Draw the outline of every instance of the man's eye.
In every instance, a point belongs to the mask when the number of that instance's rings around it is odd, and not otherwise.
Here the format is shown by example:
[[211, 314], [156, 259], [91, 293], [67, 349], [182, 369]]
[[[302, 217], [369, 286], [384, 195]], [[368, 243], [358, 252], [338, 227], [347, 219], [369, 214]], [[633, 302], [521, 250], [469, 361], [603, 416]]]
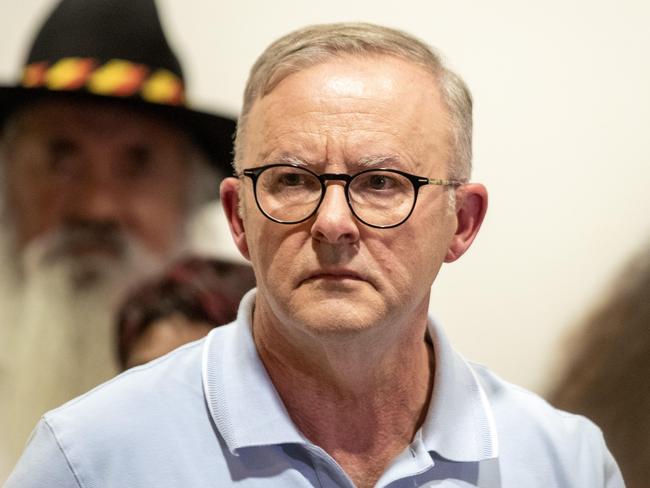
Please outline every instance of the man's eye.
[[296, 186], [305, 184], [305, 176], [301, 174], [295, 173], [285, 173], [279, 176], [279, 184], [286, 186]]
[[137, 178], [149, 175], [153, 168], [152, 159], [153, 161], [152, 149], [145, 146], [134, 146], [129, 148], [126, 152], [125, 158], [123, 166], [124, 176], [131, 178]]
[[366, 175], [365, 181], [363, 185], [366, 189], [371, 190], [387, 190], [394, 189], [397, 183], [394, 178], [384, 174], [375, 174], [373, 175]]
[[376, 189], [384, 189], [389, 183], [388, 178], [382, 175], [372, 175], [368, 180], [368, 184], [371, 188]]
[[54, 139], [49, 142], [47, 149], [47, 170], [49, 174], [56, 176], [72, 176], [76, 168], [76, 163], [75, 156], [77, 153], [78, 149], [75, 143], [68, 139], [62, 138], [60, 139]]

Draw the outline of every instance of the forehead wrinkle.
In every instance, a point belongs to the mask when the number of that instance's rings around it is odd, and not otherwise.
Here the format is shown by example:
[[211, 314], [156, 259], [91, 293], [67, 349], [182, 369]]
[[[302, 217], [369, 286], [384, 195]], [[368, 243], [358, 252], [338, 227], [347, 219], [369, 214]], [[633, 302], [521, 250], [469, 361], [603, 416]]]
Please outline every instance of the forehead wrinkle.
[[311, 132], [303, 130], [299, 132], [286, 131], [287, 138], [280, 136], [274, 137], [272, 142], [266, 144], [258, 154], [257, 162], [268, 164], [277, 163], [322, 166], [326, 164], [348, 164], [353, 168], [364, 169], [381, 166], [389, 166], [398, 169], [412, 170], [421, 163], [407, 150], [400, 152], [400, 148], [404, 149], [409, 146], [399, 141], [396, 148], [391, 148], [396, 144], [377, 143], [374, 147], [364, 144], [357, 146], [355, 139], [355, 133], [359, 132], [363, 135], [378, 134], [378, 141], [386, 140], [387, 132], [382, 130], [372, 130], [360, 127], [344, 131], [330, 128], [324, 133]]
[[[275, 163], [282, 162], [300, 164], [305, 164], [313, 159], [313, 154], [320, 153], [321, 141], [314, 141], [314, 137], [298, 137], [297, 132], [287, 131], [287, 137], [275, 136], [269, 141], [262, 139], [259, 143], [260, 147], [253, 156], [251, 163]], [[316, 136], [321, 139], [323, 134], [307, 133], [311, 136]], [[299, 134], [304, 134], [307, 132], [303, 131]]]
[[[426, 131], [420, 119], [424, 115], [413, 107], [405, 111], [406, 107], [396, 113], [391, 101], [371, 97], [316, 94], [310, 91], [293, 97], [289, 108], [284, 97], [275, 97], [279, 93], [275, 90], [257, 102], [258, 115], [263, 129], [261, 140], [263, 147], [261, 153], [267, 157], [284, 150], [290, 156], [299, 155], [302, 163], [317, 164], [350, 164], [363, 169], [380, 165], [396, 165], [398, 169], [423, 172], [429, 176], [435, 176], [439, 173], [438, 168], [430, 167], [432, 161], [449, 159], [445, 146], [449, 137], [444, 122], [444, 109], [432, 120], [433, 126]], [[362, 142], [366, 135], [377, 139], [374, 144]], [[434, 114], [425, 114], [427, 120]], [[397, 123], [396, 118], [403, 122]]]
[[[407, 144], [399, 134], [391, 134], [397, 137], [396, 143], [386, 142], [387, 132], [382, 130], [372, 130], [360, 127], [344, 131], [330, 128], [324, 133], [303, 130], [296, 132], [289, 130], [285, 131], [285, 137], [279, 135], [270, 142], [265, 142], [253, 164], [289, 163], [319, 168], [327, 164], [337, 164], [350, 165], [353, 171], [357, 168], [361, 170], [381, 166], [404, 170], [410, 172], [424, 171], [430, 177], [438, 174], [435, 168], [425, 169], [430, 161], [437, 159], [435, 154], [443, 154], [440, 144], [429, 139], [430, 154], [420, 154], [419, 158], [413, 152], [414, 145]], [[372, 133], [379, 136], [375, 147], [364, 144], [357, 146], [355, 135], [358, 131], [364, 136]]]

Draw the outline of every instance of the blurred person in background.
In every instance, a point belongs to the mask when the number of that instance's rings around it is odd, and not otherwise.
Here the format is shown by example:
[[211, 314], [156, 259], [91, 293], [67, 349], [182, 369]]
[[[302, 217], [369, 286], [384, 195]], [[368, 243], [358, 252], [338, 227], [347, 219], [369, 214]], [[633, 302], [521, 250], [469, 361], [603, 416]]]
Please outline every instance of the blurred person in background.
[[549, 393], [549, 400], [557, 407], [584, 415], [594, 421], [602, 428], [609, 447], [616, 458], [629, 488], [646, 488], [650, 482], [650, 242], [628, 264], [599, 305], [591, 311], [571, 339], [567, 366], [560, 380]]
[[199, 339], [215, 327], [235, 320], [239, 303], [243, 295], [256, 285], [252, 269], [249, 265], [232, 263], [206, 258], [187, 258], [173, 265], [160, 277], [143, 284], [134, 291], [120, 308], [117, 323], [117, 352], [121, 368], [127, 369], [155, 359], [186, 343]]
[[217, 195], [220, 176], [229, 174], [234, 120], [191, 109], [185, 102], [183, 71], [167, 41], [153, 0], [64, 0], [57, 4], [35, 36], [18, 85], [0, 87], [0, 433], [0, 480], [21, 451], [32, 427], [42, 413], [107, 379], [119, 370], [114, 355], [114, 308], [128, 288], [161, 269], [188, 248], [186, 226], [198, 207]]

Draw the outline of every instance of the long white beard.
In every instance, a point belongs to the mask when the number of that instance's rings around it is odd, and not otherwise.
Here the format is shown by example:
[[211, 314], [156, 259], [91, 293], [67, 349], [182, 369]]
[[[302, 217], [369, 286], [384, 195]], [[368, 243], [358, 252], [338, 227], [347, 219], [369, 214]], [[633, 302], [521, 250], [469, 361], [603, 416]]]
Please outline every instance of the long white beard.
[[28, 246], [22, 257], [16, 259], [5, 237], [0, 239], [0, 261], [0, 482], [22, 451], [29, 434], [42, 414], [114, 376], [118, 371], [115, 352], [114, 317], [116, 306], [133, 285], [161, 270], [167, 260], [155, 258], [132, 242], [128, 244], [128, 250], [122, 258], [74, 258], [48, 259], [49, 239]]

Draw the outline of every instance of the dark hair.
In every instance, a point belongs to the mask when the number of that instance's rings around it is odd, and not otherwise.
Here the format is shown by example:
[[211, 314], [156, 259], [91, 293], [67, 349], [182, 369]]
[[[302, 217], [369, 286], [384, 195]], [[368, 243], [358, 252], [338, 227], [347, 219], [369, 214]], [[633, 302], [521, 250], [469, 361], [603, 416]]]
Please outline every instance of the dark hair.
[[549, 394], [549, 400], [560, 408], [582, 414], [590, 418], [602, 428], [609, 447], [620, 466], [628, 488], [640, 488], [648, 486], [650, 478], [650, 242], [642, 251], [630, 261], [604, 301], [588, 315], [571, 344], [573, 348], [568, 367], [561, 379]]
[[146, 283], [134, 291], [119, 309], [117, 323], [117, 353], [121, 367], [125, 368], [133, 345], [151, 324], [160, 319], [178, 313], [193, 321], [211, 324], [215, 327], [231, 322], [236, 316], [239, 301], [245, 292], [255, 286], [254, 274], [250, 266], [202, 258], [189, 258], [172, 265], [160, 278]]

